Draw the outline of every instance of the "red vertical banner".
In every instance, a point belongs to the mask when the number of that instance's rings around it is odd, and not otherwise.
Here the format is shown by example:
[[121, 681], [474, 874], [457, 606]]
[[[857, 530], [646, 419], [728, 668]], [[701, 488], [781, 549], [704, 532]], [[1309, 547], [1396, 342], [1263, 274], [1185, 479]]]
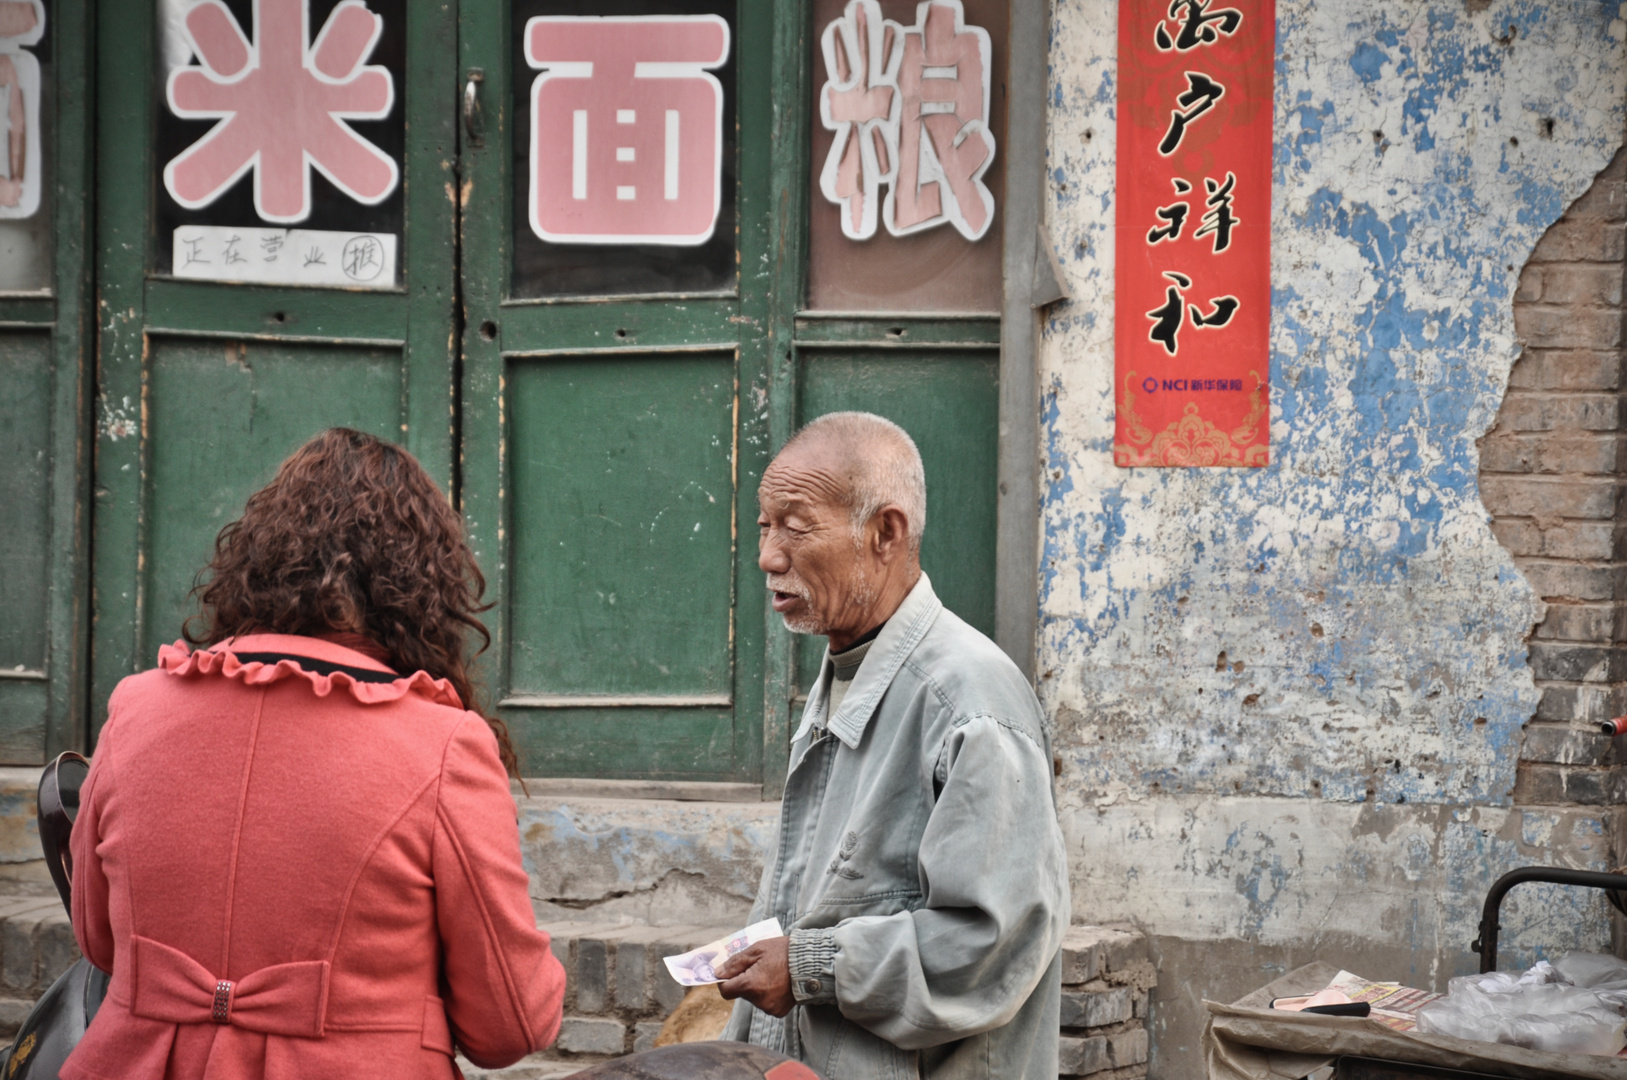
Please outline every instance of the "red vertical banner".
[[1264, 466], [1269, 459], [1270, 224], [1275, 24], [1274, 0], [1120, 0], [1116, 202], [1115, 463], [1121, 466]]

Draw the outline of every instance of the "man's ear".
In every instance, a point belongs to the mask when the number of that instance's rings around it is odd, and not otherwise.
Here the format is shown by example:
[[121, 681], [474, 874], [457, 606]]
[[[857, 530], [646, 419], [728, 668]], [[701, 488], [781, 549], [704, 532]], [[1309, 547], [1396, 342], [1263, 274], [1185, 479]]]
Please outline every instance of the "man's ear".
[[908, 537], [908, 519], [903, 510], [896, 505], [886, 505], [872, 519], [876, 526], [874, 543], [876, 553], [884, 563], [889, 563], [907, 556], [909, 548]]

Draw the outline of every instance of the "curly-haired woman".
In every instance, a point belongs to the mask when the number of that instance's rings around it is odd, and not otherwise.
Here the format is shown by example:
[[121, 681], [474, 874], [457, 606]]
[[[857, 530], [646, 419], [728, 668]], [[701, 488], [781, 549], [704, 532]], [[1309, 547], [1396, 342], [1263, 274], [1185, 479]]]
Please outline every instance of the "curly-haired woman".
[[478, 617], [484, 584], [450, 504], [410, 454], [369, 435], [335, 428], [298, 449], [219, 537], [188, 637], [201, 648], [165, 647], [155, 669], [125, 679], [113, 693], [72, 836], [74, 929], [85, 956], [113, 974], [107, 997], [61, 1074], [71, 1080], [156, 1080], [161, 1077], [299, 1080], [326, 1077], [451, 1078], [454, 1046], [483, 1067], [503, 1066], [551, 1042], [559, 1026], [565, 976], [533, 918], [509, 785], [517, 764], [504, 726], [481, 715], [467, 667], [470, 635], [490, 641]]

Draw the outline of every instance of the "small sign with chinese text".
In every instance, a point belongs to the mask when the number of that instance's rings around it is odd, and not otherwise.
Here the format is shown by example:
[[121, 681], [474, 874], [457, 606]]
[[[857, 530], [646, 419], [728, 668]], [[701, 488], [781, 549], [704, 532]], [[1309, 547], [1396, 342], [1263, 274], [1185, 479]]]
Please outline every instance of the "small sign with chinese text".
[[173, 232], [173, 272], [176, 277], [231, 282], [390, 290], [396, 286], [396, 235], [265, 227], [185, 226]]
[[1263, 466], [1269, 462], [1269, 353], [1271, 172], [1275, 20], [1273, 0], [1123, 0], [1120, 7], [1116, 215], [1116, 428], [1113, 457], [1119, 466]]

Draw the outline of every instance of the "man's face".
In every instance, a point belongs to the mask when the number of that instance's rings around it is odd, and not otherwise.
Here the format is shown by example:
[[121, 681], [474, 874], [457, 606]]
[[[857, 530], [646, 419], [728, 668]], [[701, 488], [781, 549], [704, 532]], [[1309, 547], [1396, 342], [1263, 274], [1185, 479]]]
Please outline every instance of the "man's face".
[[869, 585], [865, 547], [856, 540], [845, 501], [846, 486], [837, 455], [817, 444], [795, 447], [781, 454], [766, 471], [759, 488], [759, 567], [766, 573], [772, 606], [794, 633], [823, 634], [866, 631], [876, 597]]

